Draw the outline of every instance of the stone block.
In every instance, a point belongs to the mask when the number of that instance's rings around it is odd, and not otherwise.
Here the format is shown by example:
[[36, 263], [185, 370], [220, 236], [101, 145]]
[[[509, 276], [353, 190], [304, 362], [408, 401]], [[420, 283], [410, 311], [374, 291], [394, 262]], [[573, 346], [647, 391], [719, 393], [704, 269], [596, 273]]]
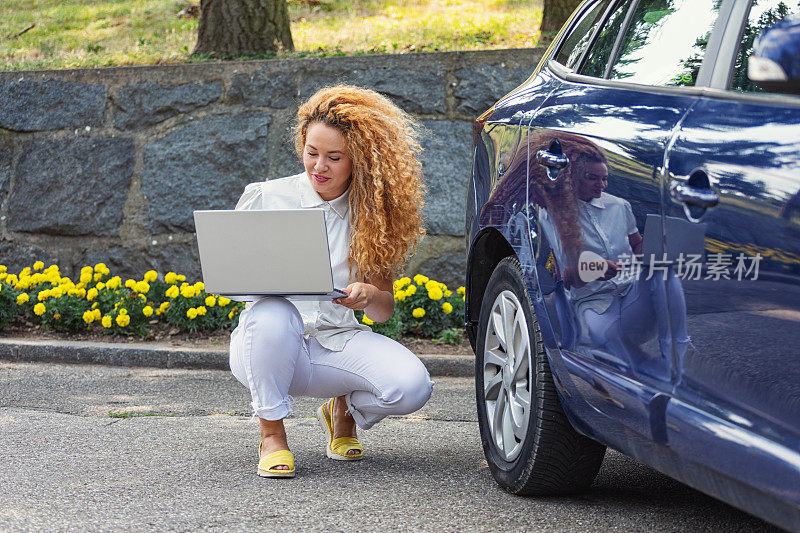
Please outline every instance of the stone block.
[[465, 218], [465, 202], [471, 162], [471, 125], [465, 121], [425, 121], [421, 144], [424, 150], [421, 155], [421, 159], [424, 181], [427, 187], [426, 204], [423, 212], [427, 229], [431, 234], [460, 236], [464, 234]]
[[444, 283], [453, 291], [459, 287], [465, 285], [466, 267], [466, 257], [464, 252], [459, 253], [452, 253], [428, 258], [421, 263], [418, 268], [418, 272], [438, 281]]
[[202, 279], [196, 242], [173, 242], [165, 241], [154, 245], [147, 245], [143, 244], [127, 246], [96, 246], [86, 251], [82, 259], [74, 266], [77, 273], [83, 265], [94, 265], [99, 262], [105, 263], [110, 270], [112, 275], [118, 275], [124, 278], [132, 278], [141, 279], [144, 273], [149, 270], [156, 270], [163, 280], [163, 275], [170, 271], [186, 275], [187, 281], [194, 282]]
[[136, 129], [159, 123], [171, 117], [205, 106], [219, 99], [222, 93], [222, 85], [219, 81], [208, 83], [189, 83], [177, 85], [163, 85], [153, 82], [144, 82], [131, 84], [120, 88], [113, 100], [115, 106], [114, 123], [118, 129]]
[[10, 273], [16, 274], [26, 267], [31, 267], [35, 261], [40, 260], [44, 262], [46, 266], [53, 264], [61, 266], [59, 253], [53, 249], [47, 250], [40, 246], [26, 243], [7, 240], [2, 240], [0, 243], [0, 264], [5, 265]]
[[0, 138], [0, 206], [8, 193], [8, 184], [11, 177], [11, 173], [12, 155], [13, 157], [11, 142]]
[[382, 93], [407, 112], [419, 114], [442, 114], [446, 112], [446, 86], [445, 69], [441, 63], [427, 62], [422, 69], [418, 69], [396, 65], [390, 60], [380, 63], [373, 60], [366, 63], [366, 58], [342, 58], [341, 62], [331, 60], [323, 64], [321, 71], [311, 71], [300, 80], [300, 99], [305, 100], [322, 87], [339, 83], [348, 83], [372, 89]]
[[233, 76], [228, 94], [228, 102], [234, 104], [243, 104], [249, 106], [280, 108], [284, 108], [292, 106], [297, 107], [296, 96], [297, 92], [293, 73], [257, 71], [251, 74], [237, 74]]
[[536, 65], [521, 67], [509, 67], [501, 65], [480, 65], [462, 69], [455, 72], [457, 83], [453, 90], [457, 102], [456, 107], [456, 113], [478, 116], [489, 108], [502, 97], [527, 79]]
[[97, 126], [102, 123], [107, 87], [102, 84], [91, 84], [51, 80], [39, 82], [22, 79], [21, 80], [0, 82], [0, 128], [18, 131], [42, 131], [66, 128], [83, 128], [87, 126]]
[[55, 235], [116, 235], [123, 218], [123, 208], [129, 191], [134, 165], [134, 142], [129, 139], [117, 139], [74, 137], [60, 140], [31, 141], [22, 146], [13, 190], [9, 199], [7, 213], [7, 229], [11, 231], [34, 232]]
[[281, 126], [281, 137], [278, 145], [271, 150], [271, 157], [268, 167], [268, 179], [273, 179], [296, 174], [304, 170], [303, 164], [295, 149], [292, 129], [293, 121], [288, 121]]
[[210, 116], [173, 129], [166, 135], [145, 146], [142, 174], [142, 192], [147, 201], [147, 210], [152, 233], [168, 233], [184, 231], [194, 232], [193, 209], [232, 209], [248, 183], [265, 179], [269, 117], [262, 113], [249, 112], [231, 115]]

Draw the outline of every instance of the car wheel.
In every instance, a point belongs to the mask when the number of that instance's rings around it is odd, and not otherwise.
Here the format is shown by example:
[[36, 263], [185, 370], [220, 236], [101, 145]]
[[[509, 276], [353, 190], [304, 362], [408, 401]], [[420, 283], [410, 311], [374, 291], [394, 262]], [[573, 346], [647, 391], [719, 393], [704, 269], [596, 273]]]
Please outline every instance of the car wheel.
[[524, 283], [520, 264], [515, 256], [500, 261], [488, 283], [481, 308], [476, 346], [476, 393], [480, 433], [484, 452], [492, 475], [505, 490], [520, 495], [548, 495], [579, 491], [589, 486], [599, 470], [606, 447], [576, 432], [566, 417], [559, 401], [530, 297]]

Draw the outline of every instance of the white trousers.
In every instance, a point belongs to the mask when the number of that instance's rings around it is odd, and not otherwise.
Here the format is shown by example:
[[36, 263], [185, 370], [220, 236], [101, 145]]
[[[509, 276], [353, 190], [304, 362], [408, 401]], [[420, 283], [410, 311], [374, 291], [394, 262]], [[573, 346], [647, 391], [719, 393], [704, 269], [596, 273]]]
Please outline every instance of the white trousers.
[[252, 306], [231, 341], [230, 364], [233, 375], [251, 391], [253, 414], [267, 420], [284, 419], [292, 411], [291, 396], [307, 396], [323, 398], [345, 396], [348, 408], [359, 428], [367, 429], [388, 415], [408, 414], [421, 408], [430, 397], [433, 385], [426, 368], [414, 354], [396, 341], [370, 331], [360, 331], [349, 340], [341, 352], [323, 348], [315, 338], [304, 339], [302, 318], [295, 306], [281, 297], [261, 299]]

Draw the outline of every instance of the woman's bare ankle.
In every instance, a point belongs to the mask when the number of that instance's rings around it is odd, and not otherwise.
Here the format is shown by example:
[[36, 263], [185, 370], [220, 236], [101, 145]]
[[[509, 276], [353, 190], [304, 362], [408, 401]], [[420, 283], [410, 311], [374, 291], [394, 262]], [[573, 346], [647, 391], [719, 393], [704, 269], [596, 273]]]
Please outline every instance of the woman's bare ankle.
[[283, 420], [271, 421], [260, 418], [261, 450], [262, 455], [281, 450], [287, 450], [289, 449]]

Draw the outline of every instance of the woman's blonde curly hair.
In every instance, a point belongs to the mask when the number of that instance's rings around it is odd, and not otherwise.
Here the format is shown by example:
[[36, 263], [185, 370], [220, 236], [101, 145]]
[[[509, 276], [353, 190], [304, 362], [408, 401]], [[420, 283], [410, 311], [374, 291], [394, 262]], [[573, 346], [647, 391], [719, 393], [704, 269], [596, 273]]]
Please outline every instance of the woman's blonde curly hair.
[[339, 130], [343, 136], [352, 161], [352, 176], [349, 192], [349, 204], [351, 211], [351, 239], [348, 259], [352, 272], [354, 265], [357, 278], [364, 281], [397, 275], [424, 233], [421, 214], [424, 190], [421, 178], [421, 166], [416, 156], [421, 150], [415, 128], [419, 126], [411, 117], [385, 97], [372, 90], [346, 85], [338, 85], [321, 89], [299, 108], [294, 133], [295, 145], [298, 155], [302, 158], [309, 127], [315, 123], [321, 123]]

